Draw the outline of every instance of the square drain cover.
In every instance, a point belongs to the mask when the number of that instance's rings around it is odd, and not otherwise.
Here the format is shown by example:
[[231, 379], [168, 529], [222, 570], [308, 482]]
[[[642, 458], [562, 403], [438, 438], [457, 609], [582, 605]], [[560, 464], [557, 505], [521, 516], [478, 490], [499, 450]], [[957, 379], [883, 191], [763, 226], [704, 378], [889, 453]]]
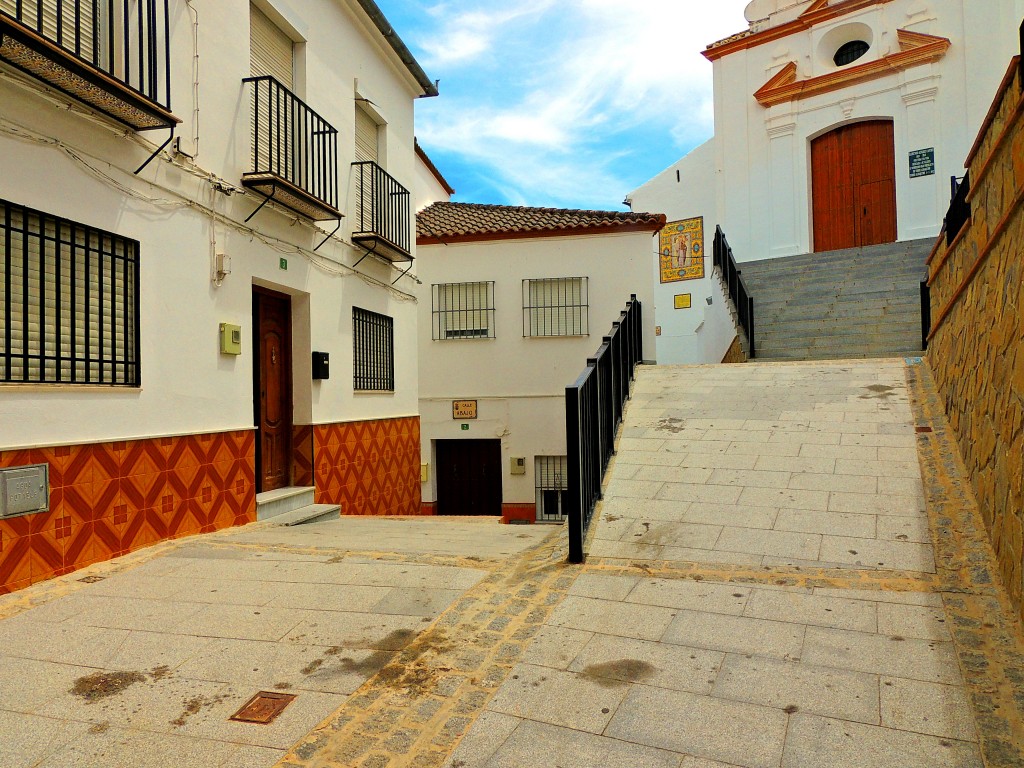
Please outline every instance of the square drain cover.
[[274, 721], [296, 697], [295, 695], [261, 691], [254, 696], [237, 712], [228, 719], [236, 721], [263, 724], [268, 724]]

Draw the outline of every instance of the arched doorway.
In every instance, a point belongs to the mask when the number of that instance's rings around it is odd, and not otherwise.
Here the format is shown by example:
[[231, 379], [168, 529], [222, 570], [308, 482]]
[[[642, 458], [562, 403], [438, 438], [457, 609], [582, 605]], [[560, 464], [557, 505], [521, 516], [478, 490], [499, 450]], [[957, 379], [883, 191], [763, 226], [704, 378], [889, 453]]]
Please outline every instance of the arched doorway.
[[894, 134], [892, 121], [880, 120], [846, 125], [814, 139], [811, 146], [813, 238], [815, 252], [895, 242], [897, 237]]

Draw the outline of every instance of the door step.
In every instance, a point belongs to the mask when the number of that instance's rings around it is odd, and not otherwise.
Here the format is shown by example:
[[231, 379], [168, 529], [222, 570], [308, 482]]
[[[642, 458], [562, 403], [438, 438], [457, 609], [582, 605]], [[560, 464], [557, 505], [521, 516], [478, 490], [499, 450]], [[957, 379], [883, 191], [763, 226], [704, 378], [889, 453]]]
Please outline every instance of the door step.
[[258, 521], [264, 520], [299, 509], [310, 506], [314, 504], [314, 487], [289, 487], [257, 494], [256, 500]]
[[269, 520], [272, 526], [288, 527], [340, 518], [341, 506], [336, 504], [313, 504], [308, 506], [297, 509], [277, 515]]

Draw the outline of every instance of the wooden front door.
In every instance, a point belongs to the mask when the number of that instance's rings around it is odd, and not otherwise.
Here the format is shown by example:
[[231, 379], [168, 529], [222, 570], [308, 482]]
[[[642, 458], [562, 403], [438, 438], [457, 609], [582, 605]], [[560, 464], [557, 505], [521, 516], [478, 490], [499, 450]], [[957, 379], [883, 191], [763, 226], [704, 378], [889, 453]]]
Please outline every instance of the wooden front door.
[[255, 288], [253, 298], [254, 310], [255, 416], [258, 429], [257, 452], [257, 478], [260, 492], [287, 487], [291, 480], [292, 417], [291, 310], [289, 296]]
[[812, 184], [812, 209], [815, 252], [895, 242], [897, 235], [894, 135], [892, 121], [871, 121], [844, 126], [815, 139], [811, 146]]
[[439, 515], [500, 515], [502, 500], [501, 467], [501, 440], [440, 440], [436, 444], [437, 486], [437, 511]]

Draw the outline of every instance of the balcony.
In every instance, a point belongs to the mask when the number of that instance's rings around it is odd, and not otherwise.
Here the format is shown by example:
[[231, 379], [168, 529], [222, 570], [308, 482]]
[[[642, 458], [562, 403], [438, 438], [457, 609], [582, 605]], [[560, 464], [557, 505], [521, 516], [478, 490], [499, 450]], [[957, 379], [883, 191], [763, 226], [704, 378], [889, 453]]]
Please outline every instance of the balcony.
[[168, 0], [0, 0], [0, 59], [137, 131], [171, 128], [181, 121], [170, 112], [170, 77]]
[[270, 75], [245, 79], [252, 89], [252, 171], [243, 174], [242, 184], [259, 192], [274, 201], [314, 221], [337, 220], [343, 218], [338, 206], [337, 150], [337, 130]]
[[412, 262], [411, 247], [411, 197], [409, 191], [372, 160], [353, 163], [354, 197], [356, 207], [353, 236], [353, 241], [375, 254], [394, 262]]

